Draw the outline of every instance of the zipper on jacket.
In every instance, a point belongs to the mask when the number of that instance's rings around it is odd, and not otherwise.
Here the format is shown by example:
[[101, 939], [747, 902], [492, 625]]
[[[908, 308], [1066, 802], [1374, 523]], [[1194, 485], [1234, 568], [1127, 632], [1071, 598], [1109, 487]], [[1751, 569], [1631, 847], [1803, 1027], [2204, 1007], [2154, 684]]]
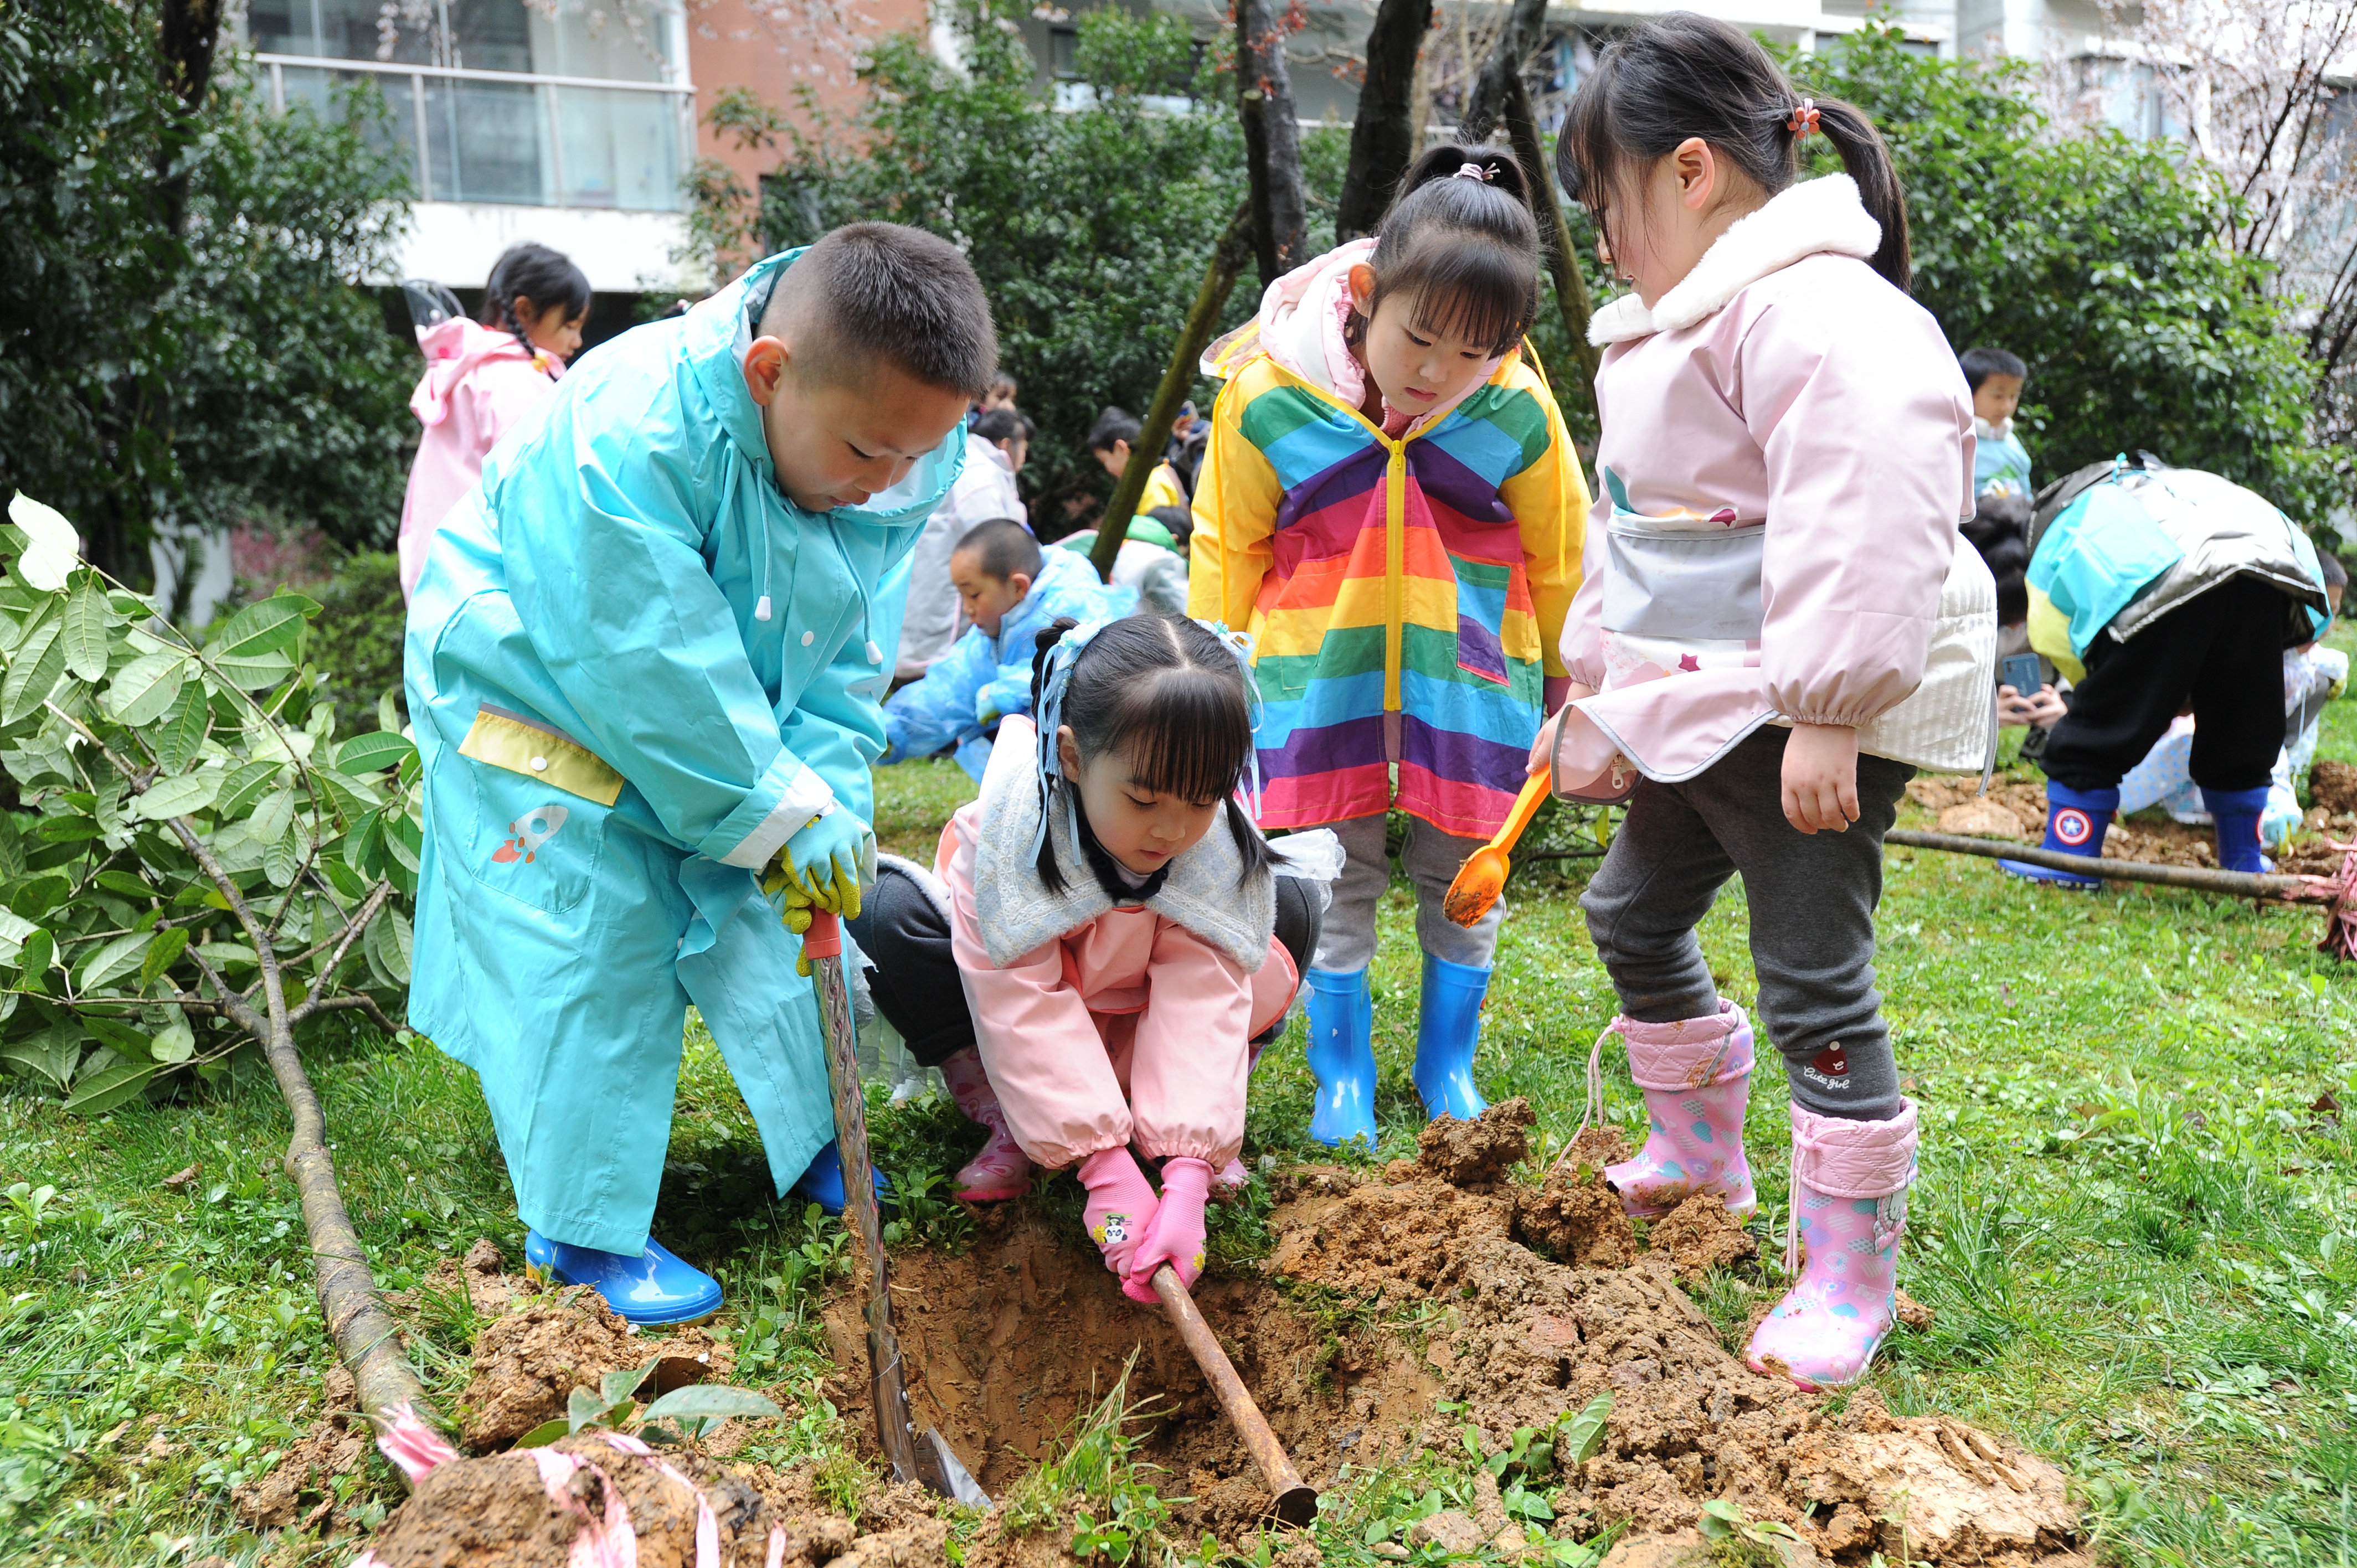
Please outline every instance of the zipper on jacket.
[[1386, 645], [1384, 704], [1386, 711], [1399, 711], [1403, 706], [1401, 693], [1405, 592], [1404, 493], [1406, 476], [1405, 440], [1394, 443], [1382, 436], [1389, 451], [1385, 486], [1385, 588]]

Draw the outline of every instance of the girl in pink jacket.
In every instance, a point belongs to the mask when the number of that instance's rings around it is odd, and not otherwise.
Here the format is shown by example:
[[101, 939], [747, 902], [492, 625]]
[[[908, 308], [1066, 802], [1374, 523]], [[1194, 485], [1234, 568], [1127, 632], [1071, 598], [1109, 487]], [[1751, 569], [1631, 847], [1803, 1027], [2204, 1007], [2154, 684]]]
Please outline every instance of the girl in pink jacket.
[[[1749, 1342], [1749, 1364], [1811, 1388], [1856, 1380], [1893, 1319], [1896, 1259], [1917, 1143], [1916, 1107], [1901, 1094], [1871, 965], [1883, 836], [1916, 767], [1979, 770], [1993, 736], [1994, 586], [1975, 551], [1956, 542], [1974, 494], [1971, 399], [1938, 323], [1910, 298], [1906, 212], [1886, 148], [1869, 121], [1846, 104], [1801, 99], [1760, 46], [1728, 24], [1673, 12], [1625, 36], [1582, 84], [1558, 145], [1563, 182], [1595, 213], [1615, 270], [1635, 288], [1595, 315], [1602, 433], [1583, 579], [1563, 632], [1573, 701], [1533, 752], [1564, 795], [1628, 799], [1628, 817], [1581, 903], [1621, 1003], [1614, 1022], [1652, 1116], [1644, 1149], [1605, 1173], [1632, 1214], [1656, 1215], [1701, 1192], [1748, 1216], [1756, 1201], [1741, 1140], [1754, 1035], [1742, 1009], [1718, 995], [1693, 930], [1731, 875], [1742, 874], [1761, 1011], [1788, 1069], [1792, 1147], [1787, 1264], [1799, 1277]], [[1822, 134], [1849, 172], [1795, 183], [1802, 156]]]
[[498, 259], [489, 278], [479, 323], [457, 317], [417, 331], [429, 367], [412, 396], [411, 408], [425, 427], [407, 488], [398, 539], [399, 575], [405, 599], [422, 571], [427, 544], [444, 517], [479, 480], [483, 459], [504, 433], [545, 399], [580, 344], [593, 294], [587, 277], [565, 256], [544, 245], [527, 242], [511, 247]]
[[[1248, 1071], [1259, 1047], [1280, 1028], [1317, 938], [1322, 905], [1297, 876], [1278, 875], [1275, 855], [1234, 797], [1252, 756], [1253, 718], [1245, 669], [1233, 639], [1201, 622], [1144, 614], [1081, 627], [1065, 618], [1040, 634], [1032, 717], [1006, 718], [976, 799], [945, 827], [933, 870], [882, 856], [876, 889], [851, 929], [870, 966], [871, 993], [919, 1060], [941, 1066], [963, 1111], [992, 1132], [983, 1153], [959, 1175], [961, 1198], [1010, 1197], [1026, 1189], [1031, 1167], [1079, 1166], [1088, 1230], [1133, 1299], [1155, 1301], [1148, 1281], [1164, 1262], [1190, 1284], [1201, 1270], [1207, 1192], [1215, 1178], [1239, 1183]], [[1161, 1194], [1147, 1182], [1136, 1155], [1160, 1162]]]

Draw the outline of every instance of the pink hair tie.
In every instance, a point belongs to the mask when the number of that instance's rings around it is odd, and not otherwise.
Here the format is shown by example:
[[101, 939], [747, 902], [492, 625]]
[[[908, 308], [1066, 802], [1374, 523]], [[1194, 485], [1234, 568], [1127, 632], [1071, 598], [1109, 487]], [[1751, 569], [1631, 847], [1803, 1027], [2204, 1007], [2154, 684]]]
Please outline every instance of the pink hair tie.
[[1794, 110], [1786, 125], [1797, 142], [1818, 131], [1821, 113], [1814, 106], [1813, 99], [1803, 98]]
[[1486, 183], [1493, 183], [1496, 177], [1496, 169], [1494, 166], [1486, 166], [1473, 162], [1465, 162], [1452, 177], [1475, 179]]

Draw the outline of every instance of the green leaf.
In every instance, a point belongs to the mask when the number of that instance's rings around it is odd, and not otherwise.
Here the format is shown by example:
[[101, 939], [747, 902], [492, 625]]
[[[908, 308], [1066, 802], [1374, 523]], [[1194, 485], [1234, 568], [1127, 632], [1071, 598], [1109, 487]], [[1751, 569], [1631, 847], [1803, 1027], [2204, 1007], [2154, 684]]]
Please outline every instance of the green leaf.
[[[97, 1041], [107, 1046], [125, 1059], [136, 1061], [148, 1059], [152, 1053], [152, 1043], [149, 1036], [119, 1019], [98, 1014], [85, 1014], [81, 1019], [84, 1026]], [[102, 1064], [95, 1062], [84, 1071], [93, 1070]]]
[[72, 892], [72, 882], [62, 875], [48, 873], [29, 876], [7, 891], [6, 906], [16, 914], [37, 920], [63, 902]]
[[636, 1393], [648, 1376], [651, 1374], [662, 1359], [660, 1354], [644, 1365], [636, 1369], [620, 1369], [605, 1373], [599, 1381], [599, 1393], [609, 1407], [619, 1403]]
[[157, 934], [156, 940], [143, 958], [140, 975], [140, 990], [144, 993], [153, 986], [179, 958], [188, 944], [190, 932], [184, 927], [172, 927]]
[[250, 945], [233, 942], [210, 942], [199, 944], [195, 950], [217, 969], [224, 970], [234, 967], [258, 968], [258, 959], [255, 950]]
[[83, 574], [70, 596], [64, 614], [62, 637], [67, 668], [81, 681], [94, 682], [106, 678], [109, 658], [110, 608], [105, 593], [94, 574]]
[[282, 771], [284, 764], [277, 762], [250, 762], [232, 770], [223, 782], [216, 803], [218, 820], [224, 822], [232, 821], [241, 815], [265, 793]]
[[272, 886], [283, 889], [291, 886], [300, 870], [306, 855], [305, 839], [301, 833], [291, 828], [286, 833], [265, 847], [264, 854], [264, 870]]
[[361, 779], [351, 777], [336, 768], [314, 768], [312, 774], [335, 817], [348, 826], [382, 804], [375, 789]]
[[141, 1094], [159, 1069], [158, 1064], [151, 1061], [113, 1066], [77, 1083], [63, 1109], [84, 1115], [101, 1115], [119, 1107]]
[[136, 971], [148, 948], [155, 940], [153, 931], [131, 933], [110, 940], [82, 962], [77, 981], [78, 987], [84, 993], [94, 992], [109, 984], [121, 976]]
[[282, 788], [268, 795], [255, 807], [248, 827], [249, 833], [256, 842], [267, 844], [282, 840], [292, 823], [296, 804], [294, 790], [289, 788]]
[[80, 1060], [85, 1035], [78, 1026], [69, 1023], [57, 1025], [23, 1039], [0, 1045], [0, 1059], [43, 1079], [59, 1090], [64, 1090]]
[[1558, 1460], [1566, 1471], [1573, 1469], [1595, 1455], [1601, 1447], [1607, 1430], [1607, 1423], [1612, 1405], [1611, 1394], [1605, 1392], [1597, 1395], [1562, 1426], [1562, 1434], [1557, 1444]]
[[53, 816], [41, 819], [36, 830], [37, 837], [49, 843], [80, 843], [103, 837], [104, 828], [92, 818], [78, 816]]
[[274, 686], [293, 673], [296, 668], [292, 660], [283, 653], [273, 652], [253, 657], [215, 658], [208, 661], [220, 677], [240, 690], [257, 691]]
[[26, 854], [22, 835], [12, 814], [0, 812], [0, 884], [21, 879], [27, 874]]
[[141, 821], [164, 821], [205, 811], [215, 804], [224, 785], [221, 769], [207, 768], [200, 771], [160, 779], [133, 802], [133, 814]]
[[350, 869], [365, 881], [378, 876], [382, 862], [382, 818], [381, 813], [371, 813], [363, 819], [346, 837], [343, 847], [343, 860]]
[[705, 1418], [770, 1419], [783, 1413], [774, 1402], [752, 1391], [723, 1385], [696, 1384], [678, 1389], [659, 1398], [641, 1413], [644, 1421]]
[[576, 1387], [568, 1396], [566, 1420], [570, 1430], [577, 1433], [583, 1426], [606, 1421], [610, 1406], [598, 1396], [597, 1392], [586, 1387]]
[[11, 911], [0, 908], [0, 964], [14, 964], [21, 954], [24, 944], [39, 929], [33, 922]]
[[9, 662], [5, 680], [0, 682], [0, 724], [12, 725], [40, 707], [64, 672], [65, 663], [61, 622], [52, 618], [30, 635]]
[[290, 648], [300, 635], [306, 619], [319, 611], [321, 606], [302, 595], [283, 592], [240, 611], [210, 639], [205, 652], [217, 664], [224, 660], [253, 660]]
[[176, 1019], [155, 1036], [151, 1043], [151, 1053], [156, 1061], [168, 1065], [178, 1065], [190, 1059], [195, 1053], [195, 1038], [192, 1026], [182, 1017]]
[[198, 756], [209, 731], [210, 709], [200, 682], [184, 683], [173, 703], [147, 737], [159, 765], [168, 772], [178, 772]]
[[560, 1417], [544, 1423], [516, 1440], [511, 1446], [517, 1449], [533, 1448], [545, 1445], [558, 1439], [571, 1434], [573, 1427], [565, 1418]]
[[343, 744], [336, 754], [336, 768], [348, 774], [361, 775], [401, 766], [415, 750], [414, 743], [396, 733], [381, 731], [358, 736]]
[[150, 725], [170, 709], [179, 697], [189, 669], [188, 656], [177, 650], [144, 654], [124, 666], [116, 675], [104, 700], [106, 710], [119, 722], [135, 728]]
[[389, 979], [399, 984], [406, 985], [411, 980], [412, 931], [409, 922], [399, 909], [387, 906], [373, 919], [362, 940], [370, 955]]
[[100, 871], [94, 879], [98, 886], [128, 897], [141, 900], [153, 899], [158, 896], [153, 888], [140, 877], [120, 871], [110, 869]]
[[36, 930], [24, 943], [18, 961], [21, 987], [37, 992], [47, 992], [47, 973], [55, 962], [55, 939], [45, 929]]

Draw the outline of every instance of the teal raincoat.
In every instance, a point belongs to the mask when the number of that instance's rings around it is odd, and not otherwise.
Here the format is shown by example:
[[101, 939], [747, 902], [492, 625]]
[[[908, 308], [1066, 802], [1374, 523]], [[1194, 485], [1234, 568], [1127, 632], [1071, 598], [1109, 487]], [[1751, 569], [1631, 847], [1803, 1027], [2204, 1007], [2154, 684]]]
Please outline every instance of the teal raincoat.
[[857, 510], [805, 512], [779, 489], [740, 360], [788, 252], [765, 261], [682, 318], [636, 328], [592, 352], [486, 461], [481, 485], [449, 515], [430, 547], [406, 624], [406, 689], [426, 782], [409, 1023], [479, 1074], [525, 1222], [554, 1240], [634, 1255], [647, 1240], [667, 1147], [686, 1005], [697, 1005], [750, 1108], [781, 1194], [834, 1133], [815, 993], [793, 970], [799, 946], [758, 886], [758, 873], [784, 841], [833, 800], [872, 822], [871, 766], [886, 744], [880, 703], [894, 666], [910, 550], [963, 462], [963, 424], [893, 489]]

